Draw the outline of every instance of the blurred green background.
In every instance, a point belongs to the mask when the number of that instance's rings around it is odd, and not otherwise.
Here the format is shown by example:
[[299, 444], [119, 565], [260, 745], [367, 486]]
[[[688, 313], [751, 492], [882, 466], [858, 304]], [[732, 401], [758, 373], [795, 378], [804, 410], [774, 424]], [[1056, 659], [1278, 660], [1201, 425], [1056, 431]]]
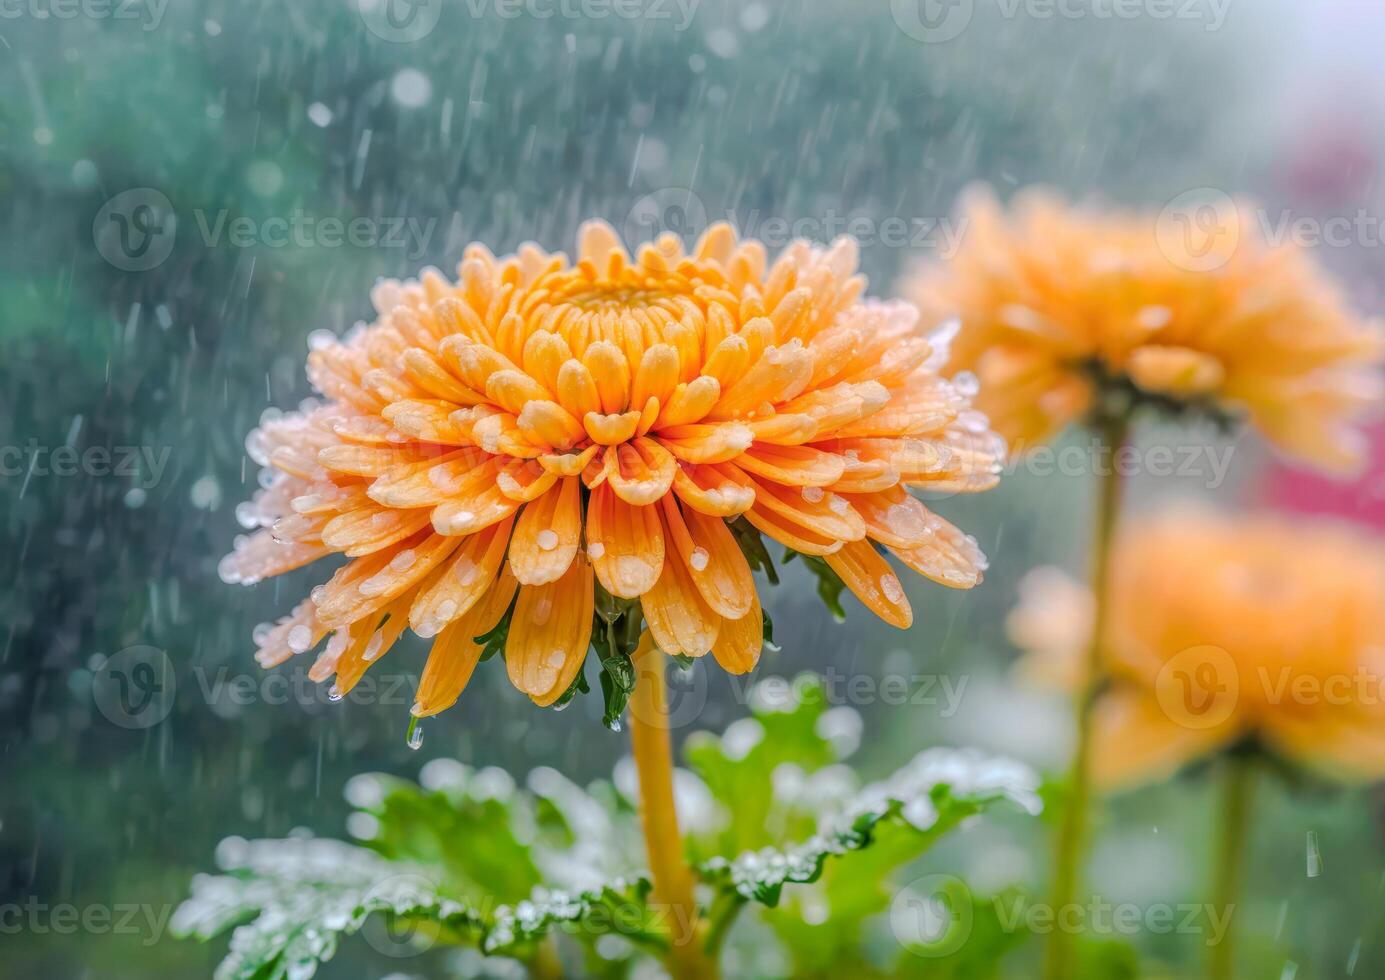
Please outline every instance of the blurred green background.
[[[913, 259], [945, 247], [956, 193], [978, 179], [1006, 194], [1037, 182], [1086, 198], [1156, 208], [1192, 187], [1247, 191], [1300, 215], [1379, 214], [1381, 14], [1370, 4], [1192, 3], [1190, 17], [1097, 16], [1108, 4], [1071, 4], [1083, 16], [1038, 16], [1043, 4], [963, 3], [971, 19], [956, 37], [918, 36], [917, 4], [692, 0], [622, 6], [422, 0], [403, 29], [353, 1], [178, 0], [101, 4], [22, 0], [0, 10], [0, 415], [3, 584], [0, 588], [0, 976], [206, 976], [223, 950], [172, 940], [159, 928], [224, 835], [343, 834], [345, 779], [370, 768], [409, 776], [436, 755], [515, 770], [551, 765], [580, 780], [608, 774], [628, 743], [601, 727], [599, 697], [585, 698], [560, 717], [531, 707], [496, 669], [482, 669], [456, 709], [428, 722], [422, 750], [410, 752], [403, 736], [424, 644], [407, 642], [373, 672], [375, 691], [335, 705], [292, 663], [269, 685], [251, 660], [251, 627], [286, 611], [319, 576], [311, 571], [249, 589], [222, 585], [214, 567], [240, 529], [233, 512], [255, 481], [241, 441], [266, 407], [291, 407], [310, 393], [301, 369], [311, 331], [342, 332], [368, 314], [372, 282], [434, 264], [450, 272], [469, 240], [507, 251], [526, 240], [569, 249], [579, 221], [595, 215], [643, 232], [652, 213], [678, 232], [727, 215], [747, 233], [775, 235], [774, 217], [832, 235], [846, 219], [904, 218], [911, 235], [866, 243], [861, 258], [878, 296]], [[1013, 686], [1002, 622], [1023, 573], [1039, 563], [1083, 567], [1089, 477], [1016, 472], [993, 494], [938, 505], [986, 546], [993, 570], [981, 590], [960, 595], [911, 581], [916, 627], [896, 634], [852, 604], [846, 626], [828, 625], [808, 579], [794, 569], [767, 601], [783, 650], [765, 657], [758, 675], [815, 670], [840, 678], [935, 678], [918, 705], [839, 693], [866, 718], [860, 766], [887, 773], [927, 743], [982, 744], [1055, 769], [1067, 739], [1062, 705]], [[1385, 976], [1382, 798], [1372, 790], [1261, 795], [1242, 932], [1262, 977]], [[1112, 801], [1103, 812], [1092, 887], [1114, 903], [1204, 901], [1209, 823], [1204, 782], [1194, 775]], [[930, 860], [990, 889], [1043, 880], [1041, 828], [1000, 821], [963, 833]], [[1205, 474], [1138, 481], [1136, 507], [1173, 494], [1207, 494], [1235, 506], [1267, 496], [1261, 451], [1237, 443], [1231, 480], [1214, 488]], [[140, 728], [114, 724], [92, 679], [113, 655], [170, 668], [150, 685], [157, 709]], [[1362, 244], [1321, 251], [1363, 309], [1380, 311], [1381, 255]], [[691, 696], [707, 701], [688, 728], [719, 728], [744, 714], [744, 684], [698, 667]], [[1196, 936], [1133, 936], [1148, 976], [1192, 976], [1202, 952]], [[433, 974], [437, 963], [391, 961], [357, 941], [323, 975]], [[61, 926], [57, 907], [140, 909], [130, 928]], [[1322, 857], [1321, 874], [1308, 876], [1309, 834]], [[1032, 949], [1015, 954], [1014, 976], [1028, 975]], [[1189, 436], [1146, 431], [1149, 443]]]

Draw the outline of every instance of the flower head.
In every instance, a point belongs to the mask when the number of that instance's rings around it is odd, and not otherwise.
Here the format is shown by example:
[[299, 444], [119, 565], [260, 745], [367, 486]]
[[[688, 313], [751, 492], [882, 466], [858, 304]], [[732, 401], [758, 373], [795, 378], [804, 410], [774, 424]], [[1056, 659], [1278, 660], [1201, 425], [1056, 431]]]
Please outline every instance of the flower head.
[[[1230, 518], [1180, 507], [1133, 525], [1118, 541], [1113, 557], [1110, 624], [1103, 651], [1111, 682], [1097, 708], [1094, 771], [1108, 783], [1127, 783], [1158, 776], [1192, 759], [1245, 741], [1300, 763], [1349, 778], [1385, 777], [1385, 550], [1385, 542], [1363, 538], [1361, 529], [1335, 522], [1312, 523], [1269, 516]], [[1091, 594], [1054, 569], [1040, 569], [1026, 578], [1019, 607], [1010, 616], [1011, 635], [1030, 655], [1024, 663], [1028, 672], [1075, 687], [1092, 621]]]
[[670, 654], [713, 657], [730, 672], [750, 670], [762, 646], [762, 613], [741, 541], [762, 534], [801, 554], [821, 557], [867, 606], [897, 627], [912, 620], [903, 588], [877, 544], [926, 577], [956, 588], [975, 586], [986, 564], [975, 542], [929, 511], [907, 487], [971, 493], [995, 485], [1004, 448], [962, 390], [939, 375], [949, 336], [924, 332], [907, 304], [863, 301], [854, 241], [841, 240], [825, 250], [796, 242], [770, 265], [759, 242], [739, 240], [724, 224], [710, 229], [689, 255], [671, 234], [629, 255], [609, 225], [592, 222], [581, 229], [577, 263], [530, 245], [500, 259], [478, 244], [467, 248], [454, 283], [431, 269], [416, 282], [383, 281], [372, 293], [378, 321], [312, 347], [307, 374], [326, 401], [265, 420], [246, 442], [253, 459], [266, 467], [260, 492], [240, 512], [248, 525], [262, 525], [222, 561], [223, 579], [251, 583], [338, 552], [350, 560], [285, 619], [258, 630], [259, 661], [273, 666], [331, 636], [310, 674], [346, 693], [407, 627], [434, 640], [414, 712], [429, 715], [453, 704], [481, 656], [501, 640], [510, 679], [539, 705], [551, 704], [571, 689], [585, 659], [594, 624], [637, 609], [658, 647]]
[[1380, 399], [1380, 380], [1374, 368], [1383, 348], [1380, 330], [1353, 317], [1313, 262], [1297, 247], [1267, 243], [1248, 208], [1204, 208], [1188, 223], [1173, 215], [1107, 213], [1067, 207], [1046, 193], [1028, 192], [1007, 215], [988, 192], [973, 192], [963, 210], [964, 246], [947, 264], [927, 264], [906, 281], [903, 293], [923, 309], [926, 321], [958, 316], [962, 324], [951, 367], [977, 372], [983, 384], [978, 405], [1018, 450], [1049, 440], [1076, 420], [1128, 412], [1144, 404], [1172, 412], [1193, 411], [1219, 418], [1247, 417], [1267, 438], [1289, 453], [1331, 468], [1353, 467], [1361, 456], [1360, 439], [1350, 425], [1357, 410]]

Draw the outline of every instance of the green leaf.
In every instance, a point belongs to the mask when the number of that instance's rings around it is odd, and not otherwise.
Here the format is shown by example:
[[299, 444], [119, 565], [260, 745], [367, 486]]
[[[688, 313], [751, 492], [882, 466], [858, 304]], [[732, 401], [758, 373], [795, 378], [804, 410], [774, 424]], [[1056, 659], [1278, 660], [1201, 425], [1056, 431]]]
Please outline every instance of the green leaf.
[[735, 890], [745, 898], [770, 906], [777, 904], [784, 884], [817, 881], [828, 858], [866, 849], [874, 842], [878, 831], [886, 827], [908, 827], [916, 834], [914, 845], [919, 853], [958, 823], [996, 803], [1005, 800], [1036, 816], [1041, 810], [1036, 778], [1028, 768], [1007, 760], [990, 758], [974, 751], [936, 748], [925, 751], [887, 780], [866, 787], [829, 828], [798, 845], [747, 852], [734, 859], [714, 858], [704, 863], [703, 870], [708, 879]]
[[692, 771], [702, 779], [728, 819], [716, 832], [693, 836], [691, 843], [695, 860], [722, 854], [735, 854], [770, 844], [786, 835], [808, 835], [816, 827], [816, 813], [783, 805], [782, 794], [777, 799], [771, 774], [812, 773], [841, 760], [845, 754], [830, 736], [832, 726], [822, 720], [832, 711], [828, 722], [860, 723], [853, 709], [829, 709], [820, 681], [814, 675], [804, 674], [791, 681], [781, 678], [768, 678], [758, 683], [750, 694], [752, 717], [736, 721], [719, 737], [707, 732], [695, 733], [686, 740], [683, 753]]
[[791, 550], [787, 550], [783, 559], [785, 565], [797, 558], [804, 563], [817, 580], [817, 593], [837, 622], [845, 622], [846, 614], [841, 602], [841, 595], [846, 585], [840, 577], [823, 558], [804, 554]]
[[494, 627], [485, 633], [475, 637], [474, 641], [482, 647], [478, 662], [485, 662], [504, 650], [506, 644], [513, 614], [518, 596], [518, 590], [511, 600], [510, 604]]
[[739, 517], [727, 524], [753, 572], [763, 571], [772, 585], [776, 585], [780, 582], [773, 560], [765, 546], [760, 532], [743, 517]]
[[478, 771], [446, 760], [431, 770], [433, 789], [425, 789], [411, 782], [377, 774], [356, 776], [347, 784], [347, 798], [375, 818], [374, 831], [367, 845], [388, 859], [433, 868], [447, 895], [477, 904], [520, 901], [543, 882], [530, 847], [517, 833], [517, 795], [512, 777], [497, 768]]
[[400, 920], [421, 921], [423, 930], [477, 938], [483, 919], [475, 909], [440, 895], [423, 868], [387, 861], [368, 850], [336, 841], [310, 838], [250, 841], [230, 837], [218, 847], [218, 862], [227, 875], [196, 875], [191, 896], [177, 910], [172, 921], [173, 934], [208, 939], [235, 925], [228, 955], [215, 972], [217, 980], [271, 980], [312, 977], [318, 964], [332, 958], [340, 936], [357, 932], [372, 913], [383, 913]]
[[600, 681], [604, 700], [603, 723], [607, 728], [617, 731], [636, 681], [633, 655], [638, 645], [643, 612], [637, 600], [622, 599], [611, 595], [597, 582], [596, 587], [591, 646], [597, 651], [601, 666]]
[[[822, 815], [822, 828], [795, 846], [758, 848], [731, 859], [716, 856], [701, 863], [701, 875], [721, 892], [768, 907], [764, 917], [781, 938], [797, 964], [805, 969], [827, 962], [851, 963], [860, 950], [865, 920], [887, 909], [892, 893], [887, 886], [893, 870], [918, 857], [952, 828], [996, 803], [1009, 802], [1034, 815], [1041, 809], [1037, 776], [1025, 766], [966, 750], [932, 749], [922, 753], [887, 780], [865, 787], [835, 812]], [[811, 893], [784, 892], [788, 884], [811, 886]], [[807, 796], [831, 799], [834, 795], [819, 788]], [[779, 821], [777, 811], [769, 819]]]

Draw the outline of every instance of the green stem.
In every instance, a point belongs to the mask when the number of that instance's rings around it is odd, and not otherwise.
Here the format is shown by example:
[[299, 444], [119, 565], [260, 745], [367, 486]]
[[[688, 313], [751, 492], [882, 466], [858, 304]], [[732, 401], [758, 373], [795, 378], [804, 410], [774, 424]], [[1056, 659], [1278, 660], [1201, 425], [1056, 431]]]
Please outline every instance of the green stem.
[[1219, 817], [1214, 890], [1215, 911], [1226, 920], [1226, 932], [1210, 947], [1209, 972], [1210, 980], [1231, 980], [1234, 974], [1234, 928], [1244, 873], [1245, 840], [1255, 781], [1254, 762], [1247, 754], [1233, 754], [1226, 757]]
[[[1108, 452], [1106, 471], [1101, 474], [1093, 540], [1092, 587], [1095, 608], [1082, 681], [1076, 700], [1076, 742], [1069, 783], [1070, 793], [1055, 842], [1051, 910], [1057, 922], [1065, 921], [1065, 910], [1076, 901], [1081, 869], [1086, 853], [1091, 784], [1091, 762], [1095, 709], [1105, 678], [1103, 644], [1109, 613], [1109, 579], [1111, 556], [1121, 508], [1123, 483], [1116, 464], [1128, 437], [1128, 423], [1123, 419], [1109, 419], [1097, 427], [1102, 448]], [[1068, 980], [1075, 976], [1074, 936], [1056, 927], [1048, 940], [1043, 973], [1047, 980]]]

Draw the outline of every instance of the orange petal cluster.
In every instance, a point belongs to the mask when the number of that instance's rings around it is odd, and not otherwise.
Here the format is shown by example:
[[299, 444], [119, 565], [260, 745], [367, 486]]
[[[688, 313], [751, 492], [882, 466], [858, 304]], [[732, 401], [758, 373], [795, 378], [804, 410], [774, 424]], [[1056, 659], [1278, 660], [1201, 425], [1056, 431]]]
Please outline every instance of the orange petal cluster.
[[382, 281], [371, 294], [379, 319], [343, 338], [312, 343], [307, 375], [325, 400], [266, 418], [246, 441], [251, 457], [264, 466], [260, 491], [239, 510], [251, 533], [220, 564], [222, 579], [249, 584], [339, 553], [349, 560], [285, 619], [257, 630], [258, 660], [269, 667], [327, 641], [310, 672], [344, 695], [406, 629], [434, 640], [413, 713], [430, 716], [455, 702], [483, 650], [475, 639], [493, 629], [513, 606], [504, 653], [510, 680], [539, 705], [551, 704], [571, 686], [588, 653], [595, 588], [640, 604], [651, 637], [667, 654], [712, 655], [729, 672], [751, 669], [761, 648], [761, 611], [750, 568], [727, 522], [740, 518], [789, 549], [824, 558], [866, 605], [895, 626], [908, 626], [912, 615], [899, 580], [877, 545], [928, 578], [959, 589], [979, 583], [986, 563], [975, 542], [930, 511], [907, 488], [973, 493], [995, 485], [1005, 449], [963, 389], [941, 376], [949, 335], [922, 330], [912, 306], [863, 300], [855, 242], [845, 238], [824, 249], [796, 242], [771, 264], [762, 245], [718, 224], [688, 254], [672, 234], [629, 253], [609, 225], [591, 221], [580, 232], [576, 262], [529, 244], [501, 259], [478, 244], [467, 248], [453, 281], [430, 269], [415, 282]]
[[1124, 385], [1165, 405], [1186, 405], [1247, 418], [1281, 450], [1328, 468], [1347, 469], [1359, 464], [1364, 447], [1353, 420], [1362, 408], [1381, 400], [1379, 326], [1356, 319], [1304, 249], [1268, 243], [1252, 210], [1226, 202], [1193, 215], [1104, 212], [1068, 207], [1051, 195], [1031, 190], [1018, 198], [1008, 215], [988, 191], [976, 190], [966, 196], [958, 221], [965, 234], [961, 249], [945, 263], [926, 263], [905, 279], [901, 293], [918, 305], [929, 323], [957, 317], [962, 325], [950, 367], [977, 373], [982, 383], [978, 406], [990, 416], [997, 431], [1019, 450], [1047, 441], [1098, 406], [1102, 383]]
[[[1385, 547], [1385, 541], [1363, 539], [1361, 528], [1329, 521], [1310, 523], [1273, 516], [1229, 517], [1179, 506], [1130, 527], [1119, 540], [1113, 555], [1110, 628], [1104, 650], [1112, 681], [1097, 708], [1093, 771], [1109, 785], [1131, 784], [1164, 775], [1184, 763], [1248, 739], [1285, 757], [1341, 777], [1372, 780], [1385, 776]], [[1090, 592], [1055, 569], [1040, 569], [1028, 576], [1009, 624], [1013, 640], [1029, 654], [1022, 667], [1033, 677], [1076, 689], [1094, 612]]]

